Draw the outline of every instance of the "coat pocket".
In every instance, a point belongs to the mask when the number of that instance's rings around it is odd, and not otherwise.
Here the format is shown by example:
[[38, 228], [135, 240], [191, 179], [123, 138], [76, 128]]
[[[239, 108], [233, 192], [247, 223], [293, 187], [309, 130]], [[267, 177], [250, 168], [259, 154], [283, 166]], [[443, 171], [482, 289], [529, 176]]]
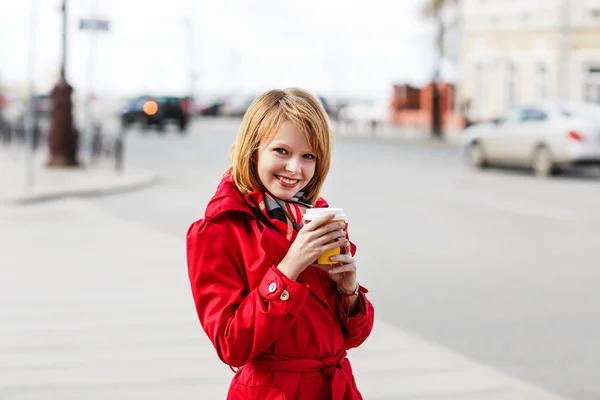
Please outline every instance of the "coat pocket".
[[286, 396], [281, 388], [274, 386], [251, 386], [239, 383], [232, 383], [227, 396], [227, 400], [286, 400]]

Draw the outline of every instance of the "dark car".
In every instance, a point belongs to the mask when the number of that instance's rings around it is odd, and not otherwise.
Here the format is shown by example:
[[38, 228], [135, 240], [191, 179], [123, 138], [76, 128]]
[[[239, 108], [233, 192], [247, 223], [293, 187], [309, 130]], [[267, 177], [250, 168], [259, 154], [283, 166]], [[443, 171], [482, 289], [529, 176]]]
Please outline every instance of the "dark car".
[[200, 115], [207, 116], [215, 117], [219, 116], [221, 112], [221, 109], [225, 103], [222, 101], [212, 103], [208, 104], [199, 107], [198, 112]]
[[189, 116], [186, 110], [185, 99], [177, 97], [163, 96], [159, 97], [145, 96], [140, 96], [129, 103], [121, 114], [121, 120], [123, 128], [127, 128], [137, 122], [143, 129], [147, 129], [151, 126], [155, 126], [160, 131], [164, 131], [168, 123], [176, 123], [180, 132], [185, 132], [189, 121]]

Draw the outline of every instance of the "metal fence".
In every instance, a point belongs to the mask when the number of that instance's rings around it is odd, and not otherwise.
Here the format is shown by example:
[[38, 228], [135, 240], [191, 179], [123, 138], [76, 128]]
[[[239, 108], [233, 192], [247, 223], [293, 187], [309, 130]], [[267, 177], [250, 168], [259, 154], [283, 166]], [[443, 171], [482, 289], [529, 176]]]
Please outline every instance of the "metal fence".
[[[82, 151], [89, 155], [90, 166], [98, 165], [102, 160], [114, 162], [114, 170], [121, 171], [123, 167], [125, 147], [124, 132], [105, 134], [101, 123], [94, 123], [91, 129], [91, 133], [88, 141], [81, 141], [81, 135], [79, 135], [80, 145], [80, 152]], [[36, 152], [43, 148], [47, 150], [50, 127], [50, 122], [48, 118], [36, 118], [33, 125], [33, 133], [30, 139], [28, 138], [27, 125], [24, 117], [19, 117], [12, 120], [4, 118], [0, 114], [0, 143], [3, 147], [18, 146], [31, 149]]]

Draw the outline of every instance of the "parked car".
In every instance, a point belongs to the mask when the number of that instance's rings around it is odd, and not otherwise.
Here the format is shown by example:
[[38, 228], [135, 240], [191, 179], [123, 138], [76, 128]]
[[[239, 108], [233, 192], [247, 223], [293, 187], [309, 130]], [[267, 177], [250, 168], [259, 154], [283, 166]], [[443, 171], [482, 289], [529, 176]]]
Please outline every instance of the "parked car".
[[465, 129], [462, 136], [462, 148], [471, 166], [481, 168], [492, 165], [522, 165], [531, 167], [534, 173], [539, 176], [547, 176], [560, 171], [562, 167], [582, 165], [600, 165], [600, 105], [590, 103], [548, 101], [535, 104], [511, 108], [502, 117], [490, 122], [475, 124]]
[[227, 98], [220, 107], [219, 112], [220, 116], [237, 117], [242, 117], [245, 113], [251, 104], [254, 100], [256, 96], [248, 94], [236, 94]]
[[123, 128], [129, 128], [132, 124], [137, 123], [141, 125], [142, 129], [146, 129], [151, 126], [155, 126], [160, 131], [164, 131], [168, 123], [173, 122], [177, 124], [180, 132], [185, 132], [189, 121], [189, 116], [185, 109], [184, 99], [178, 97], [168, 96], [155, 97], [149, 96], [140, 96], [127, 104], [121, 114], [121, 120]]
[[221, 109], [224, 104], [224, 100], [220, 99], [214, 99], [202, 102], [197, 106], [196, 111], [197, 115], [215, 117], [219, 116], [221, 113]]

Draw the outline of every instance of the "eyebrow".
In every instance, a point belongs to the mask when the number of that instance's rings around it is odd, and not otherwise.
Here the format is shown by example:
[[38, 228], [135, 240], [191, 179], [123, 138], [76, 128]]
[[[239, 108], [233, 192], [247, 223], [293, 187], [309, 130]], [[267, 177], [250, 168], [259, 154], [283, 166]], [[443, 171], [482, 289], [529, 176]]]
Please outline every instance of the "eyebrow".
[[[268, 145], [271, 146], [279, 146], [290, 147], [289, 145], [283, 142], [279, 141], [273, 141]], [[303, 153], [315, 153], [315, 151], [311, 149], [307, 150], [301, 152]]]

